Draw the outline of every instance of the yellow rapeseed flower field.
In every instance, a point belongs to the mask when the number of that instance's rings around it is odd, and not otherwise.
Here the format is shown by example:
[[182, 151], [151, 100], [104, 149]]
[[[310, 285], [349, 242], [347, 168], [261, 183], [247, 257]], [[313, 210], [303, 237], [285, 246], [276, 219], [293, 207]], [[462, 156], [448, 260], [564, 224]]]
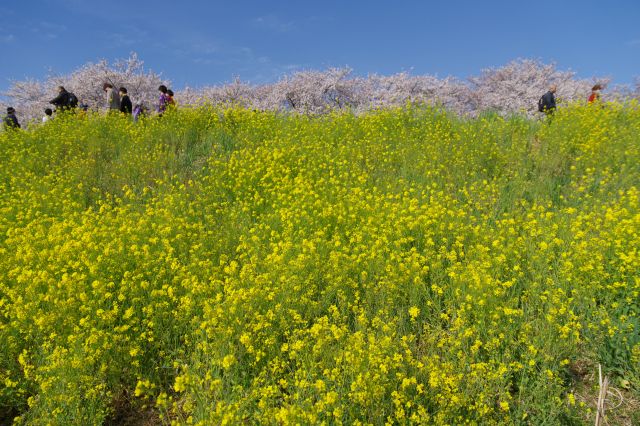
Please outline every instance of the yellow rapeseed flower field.
[[[23, 425], [101, 425], [137, 420], [143, 424], [550, 424], [590, 424], [594, 420], [598, 363], [628, 404], [640, 397], [640, 108], [635, 104], [575, 105], [560, 109], [550, 122], [488, 114], [469, 120], [426, 106], [385, 109], [358, 116], [346, 112], [314, 117], [228, 108], [181, 109], [134, 123], [122, 116], [63, 115], [38, 128], [0, 133], [0, 423]], [[628, 408], [623, 421], [640, 422], [640, 415]]]

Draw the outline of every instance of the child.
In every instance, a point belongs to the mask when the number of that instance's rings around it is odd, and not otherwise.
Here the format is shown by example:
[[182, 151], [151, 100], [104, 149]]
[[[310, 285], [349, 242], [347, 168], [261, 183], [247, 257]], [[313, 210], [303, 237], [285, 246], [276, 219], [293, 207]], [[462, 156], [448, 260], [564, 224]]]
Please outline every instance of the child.
[[44, 110], [45, 114], [42, 119], [42, 122], [45, 123], [53, 118], [52, 116], [53, 112], [52, 109], [48, 108], [47, 108]]

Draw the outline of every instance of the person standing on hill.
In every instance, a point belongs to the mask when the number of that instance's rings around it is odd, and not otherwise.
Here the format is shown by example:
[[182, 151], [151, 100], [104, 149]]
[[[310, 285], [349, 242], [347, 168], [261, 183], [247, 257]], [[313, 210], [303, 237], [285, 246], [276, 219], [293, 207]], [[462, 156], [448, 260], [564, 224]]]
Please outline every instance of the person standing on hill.
[[167, 107], [169, 104], [169, 97], [167, 93], [168, 91], [167, 87], [164, 85], [160, 85], [158, 89], [160, 93], [159, 101], [157, 110], [160, 116], [165, 112]]
[[78, 105], [78, 100], [76, 96], [72, 92], [68, 92], [63, 86], [58, 86], [58, 95], [52, 100], [49, 103], [54, 105], [56, 107], [56, 111], [60, 111], [68, 109], [74, 108]]
[[592, 104], [600, 100], [600, 92], [602, 89], [602, 85], [598, 84], [597, 84], [592, 87], [591, 95], [588, 98], [588, 104]]
[[168, 101], [168, 105], [175, 107], [176, 105], [174, 98], [174, 92], [170, 89], [168, 89], [167, 92]]
[[548, 116], [554, 113], [556, 109], [556, 103], [555, 94], [557, 90], [557, 85], [552, 85], [549, 89], [549, 91], [544, 94], [540, 99], [538, 103], [538, 110], [548, 115]]
[[129, 115], [133, 113], [132, 112], [133, 108], [132, 103], [128, 95], [127, 90], [125, 87], [120, 87], [119, 91], [120, 97], [120, 110], [121, 112]]
[[5, 130], [17, 129], [21, 128], [21, 127], [15, 114], [15, 109], [12, 107], [8, 107], [7, 110], [7, 114], [3, 120]]
[[107, 108], [111, 111], [120, 111], [120, 98], [118, 93], [111, 83], [103, 83], [103, 91], [105, 91], [106, 95]]

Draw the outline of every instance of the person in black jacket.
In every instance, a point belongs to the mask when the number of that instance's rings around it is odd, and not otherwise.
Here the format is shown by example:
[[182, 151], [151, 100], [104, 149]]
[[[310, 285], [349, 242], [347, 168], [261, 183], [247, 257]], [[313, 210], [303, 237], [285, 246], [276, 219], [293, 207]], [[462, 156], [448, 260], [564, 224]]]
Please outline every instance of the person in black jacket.
[[72, 92], [68, 92], [63, 86], [58, 86], [59, 95], [48, 103], [50, 103], [56, 106], [56, 111], [60, 110], [73, 109], [77, 106], [78, 100], [76, 96]]
[[120, 100], [120, 111], [126, 114], [131, 114], [133, 108], [132, 103], [127, 93], [127, 89], [125, 87], [121, 87], [119, 88]]
[[68, 108], [69, 104], [70, 94], [63, 86], [59, 86], [58, 89], [59, 95], [49, 102], [49, 103], [54, 105], [56, 108], [56, 110], [63, 110]]
[[4, 124], [5, 130], [16, 129], [22, 128], [21, 127], [19, 123], [15, 114], [15, 109], [12, 107], [8, 107], [7, 110], [7, 114], [3, 120]]
[[541, 99], [542, 103], [542, 110], [548, 115], [553, 114], [556, 109], [556, 103], [555, 94], [557, 90], [557, 85], [552, 85], [547, 93], [544, 94]]

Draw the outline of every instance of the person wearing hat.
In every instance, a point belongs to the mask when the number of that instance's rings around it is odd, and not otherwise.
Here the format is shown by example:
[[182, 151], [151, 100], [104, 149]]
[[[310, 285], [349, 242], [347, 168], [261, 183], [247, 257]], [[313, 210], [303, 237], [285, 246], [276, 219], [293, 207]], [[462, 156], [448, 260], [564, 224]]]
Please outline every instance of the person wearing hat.
[[8, 107], [7, 110], [7, 114], [4, 119], [3, 121], [5, 130], [13, 129], [17, 129], [21, 128], [21, 127], [15, 114], [15, 109], [12, 107]]

